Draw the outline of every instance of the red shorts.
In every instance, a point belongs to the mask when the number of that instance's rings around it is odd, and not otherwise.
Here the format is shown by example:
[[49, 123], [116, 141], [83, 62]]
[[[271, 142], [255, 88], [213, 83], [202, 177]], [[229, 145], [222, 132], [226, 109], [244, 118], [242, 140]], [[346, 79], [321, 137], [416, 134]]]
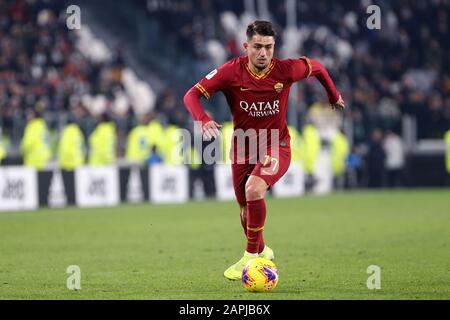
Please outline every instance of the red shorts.
[[246, 205], [245, 189], [245, 185], [250, 175], [258, 176], [264, 180], [270, 188], [273, 185], [285, 174], [289, 167], [291, 159], [291, 151], [289, 146], [284, 147], [280, 147], [278, 155], [267, 154], [262, 161], [255, 164], [232, 164], [232, 177], [235, 193], [237, 200], [240, 205]]

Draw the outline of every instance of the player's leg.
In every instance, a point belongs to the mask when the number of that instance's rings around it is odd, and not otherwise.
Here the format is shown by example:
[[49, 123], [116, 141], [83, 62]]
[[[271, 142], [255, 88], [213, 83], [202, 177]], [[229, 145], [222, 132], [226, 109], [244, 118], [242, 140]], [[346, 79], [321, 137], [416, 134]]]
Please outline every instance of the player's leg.
[[[233, 183], [237, 201], [240, 207], [240, 218], [246, 239], [248, 231], [247, 226], [247, 222], [248, 210], [247, 205], [246, 192], [252, 193], [255, 188], [255, 184], [252, 182], [248, 183], [249, 177], [251, 172], [254, 171], [255, 165], [249, 165], [244, 164], [240, 165], [232, 165], [232, 171]], [[258, 256], [273, 260], [274, 256], [273, 251], [265, 245], [261, 235], [256, 255], [245, 251], [243, 257], [236, 263], [231, 266], [224, 272], [224, 276], [232, 280], [237, 280], [241, 279], [242, 270], [248, 261], [256, 256]], [[264, 184], [264, 189], [267, 190], [267, 185]]]
[[[232, 172], [233, 184], [237, 201], [240, 207], [240, 218], [242, 227], [243, 227], [245, 236], [247, 237], [247, 208], [245, 194], [245, 186], [248, 178], [250, 174], [254, 168], [254, 165], [242, 164], [232, 164]], [[252, 257], [248, 255], [244, 252], [243, 257], [239, 261], [235, 263], [225, 270], [224, 275], [227, 278], [231, 280], [241, 280], [242, 271], [245, 265]]]
[[[274, 252], [269, 247], [265, 245], [263, 238], [260, 243], [258, 253], [259, 251], [259, 257], [262, 257], [271, 260], [275, 259], [274, 258]], [[247, 237], [247, 206], [245, 205], [240, 205], [240, 214], [241, 224], [243, 228], [246, 239]]]
[[233, 146], [229, 152], [229, 158], [232, 162], [231, 168], [232, 170], [232, 180], [236, 198], [240, 208], [240, 218], [241, 224], [243, 228], [245, 237], [246, 237], [246, 209], [245, 188], [245, 184], [254, 166], [248, 164], [235, 162], [237, 160], [233, 154]]
[[[240, 203], [241, 211], [241, 223], [246, 232], [247, 242], [246, 250], [242, 258], [237, 262], [228, 268], [224, 273], [225, 277], [231, 280], [237, 280], [241, 279], [243, 269], [250, 260], [259, 256], [259, 243], [261, 243], [261, 233], [259, 232], [253, 233], [254, 229], [249, 224], [249, 204], [253, 208], [255, 202], [258, 203], [258, 201], [246, 201], [246, 205], [243, 205], [242, 200], [250, 196], [251, 199], [255, 199], [256, 195], [264, 197], [268, 187], [264, 180], [254, 176], [250, 176], [250, 178], [243, 180], [246, 181], [243, 189], [241, 184], [235, 189], [238, 201]], [[263, 214], [265, 220], [265, 203], [264, 205], [264, 209], [261, 213]], [[242, 191], [244, 191], [244, 197], [242, 197]], [[251, 221], [255, 223], [254, 217]], [[255, 209], [251, 209], [253, 213]], [[255, 212], [253, 215], [259, 214]], [[251, 239], [248, 238], [250, 234]], [[264, 249], [264, 244], [262, 249]]]
[[247, 206], [245, 205], [240, 204], [240, 215], [241, 225], [242, 225], [244, 232], [246, 238], [247, 236]]
[[[288, 169], [290, 161], [290, 148], [280, 148], [279, 156], [267, 156], [262, 163], [259, 163], [254, 166], [242, 165], [232, 165], [233, 182], [237, 199], [242, 208], [246, 203], [247, 211], [246, 222], [247, 228], [247, 247], [243, 257], [236, 263], [231, 266], [224, 272], [224, 276], [232, 280], [237, 280], [241, 279], [242, 271], [246, 263], [253, 258], [260, 255], [269, 259], [273, 259], [274, 255], [272, 250], [264, 245], [261, 226], [264, 226], [266, 211], [264, 198], [268, 188], [281, 178]], [[251, 173], [249, 178], [249, 171], [252, 167]], [[249, 240], [249, 235], [253, 238]]]
[[264, 249], [264, 245], [263, 232], [266, 215], [266, 207], [264, 198], [269, 186], [263, 179], [257, 176], [251, 175], [246, 184], [245, 192], [247, 203], [247, 239], [246, 252], [257, 255]]
[[267, 190], [277, 182], [287, 171], [290, 165], [291, 155], [289, 146], [279, 148], [279, 153], [270, 153], [266, 155], [263, 162], [258, 164], [252, 172], [246, 186], [247, 212], [247, 225], [251, 227], [248, 229], [247, 238], [254, 237], [258, 238], [259, 248], [259, 256], [270, 260], [274, 260], [274, 253], [272, 249], [265, 245], [263, 234], [266, 214], [265, 197]]
[[[241, 205], [241, 222], [244, 228], [245, 225], [247, 239], [246, 250], [242, 258], [236, 263], [231, 266], [224, 272], [224, 276], [231, 280], [237, 280], [241, 279], [242, 271], [245, 266], [250, 260], [259, 256], [262, 252], [268, 256], [266, 257], [273, 260], [273, 251], [264, 245], [264, 241], [262, 237], [262, 230], [264, 226], [266, 211], [264, 197], [268, 189], [267, 183], [259, 177], [251, 175], [245, 185], [246, 206]], [[242, 210], [246, 208], [246, 212]], [[264, 252], [264, 248], [267, 248]]]
[[232, 164], [232, 178], [236, 199], [239, 205], [240, 209], [240, 219], [242, 227], [243, 227], [245, 236], [246, 236], [246, 210], [245, 185], [248, 178], [253, 169], [254, 166], [249, 165], [245, 164]]
[[[275, 255], [272, 249], [265, 245], [262, 229], [259, 235], [258, 256], [269, 260], [273, 260], [275, 257]], [[248, 192], [253, 192], [251, 191], [256, 189], [254, 185], [253, 180], [258, 177], [253, 176], [252, 180], [249, 182], [247, 182], [247, 188]], [[245, 221], [247, 222], [247, 218], [248, 212], [247, 206], [245, 206], [245, 212], [241, 211], [241, 215], [245, 215], [246, 216]], [[247, 223], [245, 225], [246, 236], [249, 231], [247, 227]], [[267, 190], [263, 193], [267, 192]], [[265, 204], [264, 202], [264, 206], [265, 208]]]

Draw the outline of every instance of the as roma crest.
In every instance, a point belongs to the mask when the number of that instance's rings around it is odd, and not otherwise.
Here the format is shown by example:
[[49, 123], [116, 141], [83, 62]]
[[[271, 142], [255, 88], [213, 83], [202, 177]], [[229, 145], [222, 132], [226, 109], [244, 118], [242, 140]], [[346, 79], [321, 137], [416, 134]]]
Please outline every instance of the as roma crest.
[[274, 85], [274, 89], [279, 93], [281, 92], [283, 88], [283, 84], [279, 82]]

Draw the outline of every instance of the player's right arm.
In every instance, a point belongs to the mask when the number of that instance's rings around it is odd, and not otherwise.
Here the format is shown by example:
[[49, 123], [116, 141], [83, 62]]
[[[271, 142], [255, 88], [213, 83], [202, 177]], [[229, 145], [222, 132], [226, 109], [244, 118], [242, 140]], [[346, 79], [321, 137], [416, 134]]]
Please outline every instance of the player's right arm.
[[220, 125], [208, 116], [201, 104], [200, 99], [203, 95], [204, 99], [208, 99], [218, 91], [225, 89], [229, 84], [232, 78], [232, 74], [233, 70], [232, 66], [234, 62], [233, 60], [226, 63], [219, 68], [212, 71], [204, 78], [191, 88], [187, 92], [184, 97], [184, 104], [196, 122], [200, 123], [202, 133], [205, 138], [209, 139], [218, 137], [220, 133], [219, 132]]
[[199, 123], [201, 127], [201, 131], [204, 138], [209, 139], [216, 138], [220, 135], [219, 130], [221, 126], [211, 119], [205, 111], [200, 102], [200, 99], [202, 95], [201, 91], [197, 87], [197, 85], [187, 91], [184, 97], [184, 101], [185, 105], [195, 121]]

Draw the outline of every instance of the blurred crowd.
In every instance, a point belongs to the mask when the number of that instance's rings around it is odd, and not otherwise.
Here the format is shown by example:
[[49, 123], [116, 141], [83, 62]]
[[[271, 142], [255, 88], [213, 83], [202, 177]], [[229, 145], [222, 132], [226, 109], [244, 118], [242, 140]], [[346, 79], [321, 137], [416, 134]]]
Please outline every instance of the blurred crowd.
[[[151, 20], [157, 28], [158, 36], [151, 29], [146, 35], [150, 41], [166, 41], [171, 50], [165, 58], [177, 67], [163, 80], [171, 85], [159, 92], [150, 117], [164, 126], [190, 127], [192, 121], [183, 104], [182, 97], [186, 90], [212, 69], [229, 59], [243, 54], [242, 47], [248, 22], [259, 17], [273, 21], [278, 31], [276, 55], [280, 57], [310, 56], [324, 64], [342, 93], [348, 107], [342, 117], [329, 112], [325, 94], [316, 80], [303, 81], [291, 91], [294, 115], [289, 122], [301, 133], [305, 125], [313, 123], [319, 131], [321, 138], [332, 144], [327, 128], [333, 123], [335, 133], [344, 127], [350, 145], [348, 164], [356, 172], [370, 167], [370, 163], [383, 164], [383, 170], [396, 169], [388, 176], [392, 184], [398, 184], [399, 178], [395, 171], [404, 164], [401, 136], [403, 116], [410, 115], [417, 122], [417, 139], [443, 139], [445, 132], [450, 129], [450, 57], [448, 45], [450, 1], [444, 0], [412, 1], [382, 1], [350, 0], [341, 2], [322, 0], [295, 0], [296, 20], [289, 20], [288, 1], [245, 0], [241, 1], [213, 0], [131, 0], [130, 4], [146, 11], [145, 19]], [[122, 113], [112, 113], [115, 93], [123, 88], [123, 70], [127, 63], [119, 49], [107, 63], [88, 58], [76, 47], [77, 35], [66, 28], [66, 2], [42, 0], [0, 0], [0, 132], [10, 147], [18, 146], [25, 130], [27, 112], [34, 109], [45, 117], [50, 131], [57, 139], [62, 131], [61, 120], [78, 123], [86, 140], [103, 118], [97, 116], [82, 99], [83, 95], [103, 95], [106, 100], [106, 110], [117, 129], [117, 156], [126, 156], [129, 133], [140, 124], [141, 119], [129, 107]], [[225, 101], [219, 97], [206, 107], [212, 112], [218, 121], [230, 121], [230, 116]], [[367, 7], [376, 3], [381, 9], [381, 30], [372, 30], [367, 27]], [[389, 150], [393, 150], [395, 160], [387, 160]]]
[[32, 109], [45, 113], [49, 122], [51, 129], [57, 129], [57, 116], [66, 112], [90, 115], [81, 101], [81, 97], [86, 94], [94, 95], [100, 93], [108, 97], [112, 96], [115, 90], [122, 85], [120, 80], [123, 61], [121, 55], [116, 55], [109, 64], [99, 63], [84, 56], [76, 47], [76, 34], [69, 31], [66, 25], [66, 4], [62, 1], [32, 0], [0, 0], [0, 124], [5, 138], [16, 138], [11, 144], [17, 144], [24, 129], [27, 110]]
[[[192, 62], [190, 66], [180, 65], [180, 68], [192, 68], [188, 73], [192, 81], [203, 76], [212, 68], [230, 58], [243, 54], [241, 49], [247, 21], [257, 17], [271, 19], [277, 26], [279, 35], [277, 39], [278, 56], [309, 56], [322, 62], [327, 68], [343, 94], [349, 108], [347, 117], [351, 119], [354, 128], [352, 140], [356, 143], [369, 143], [373, 129], [393, 130], [401, 134], [402, 116], [408, 114], [417, 118], [417, 139], [441, 139], [450, 125], [450, 54], [448, 41], [450, 2], [445, 0], [413, 1], [367, 1], [363, 0], [335, 1], [318, 0], [314, 1], [296, 0], [297, 22], [292, 31], [287, 31], [287, 15], [286, 1], [202, 1], [150, 0], [146, 2], [151, 19], [160, 19], [163, 32], [169, 37], [176, 37], [177, 51], [184, 55], [188, 55]], [[311, 107], [324, 96], [312, 80], [300, 84], [296, 106], [300, 119], [305, 119]], [[381, 9], [381, 30], [367, 28], [367, 20], [370, 16], [366, 11], [369, 4], [377, 4]]]
[[[203, 1], [145, 0], [151, 19], [160, 19], [162, 28], [167, 37], [176, 39], [176, 54], [188, 57], [189, 64], [180, 63], [177, 67], [186, 69], [187, 83], [191, 84], [228, 59], [244, 54], [242, 49], [247, 23], [256, 18], [267, 19], [273, 22], [278, 30], [276, 55], [282, 57], [309, 56], [322, 62], [334, 79], [348, 106], [343, 118], [330, 112], [326, 97], [317, 81], [311, 80], [301, 82], [290, 94], [295, 97], [289, 108], [295, 108], [296, 115], [291, 122], [301, 131], [310, 122], [315, 125], [323, 142], [331, 145], [336, 132], [344, 127], [351, 146], [348, 166], [355, 174], [349, 180], [354, 181], [354, 185], [366, 185], [375, 187], [402, 185], [405, 181], [402, 171], [405, 167], [408, 150], [405, 141], [415, 141], [425, 139], [443, 140], [450, 127], [450, 77], [449, 24], [450, 2], [445, 0], [413, 1], [370, 1], [360, 0], [336, 1], [318, 0], [314, 1], [302, 0], [295, 1], [294, 9], [288, 6], [288, 1]], [[368, 29], [367, 22], [370, 15], [366, 8], [372, 4], [380, 6], [381, 29]], [[228, 120], [229, 113], [221, 114], [220, 110], [227, 110], [225, 101], [220, 100], [206, 106], [220, 120]], [[164, 93], [174, 101], [180, 101], [181, 92], [177, 92], [171, 87]], [[296, 20], [288, 22], [289, 10], [296, 10]], [[411, 125], [404, 128], [406, 119], [415, 128], [410, 132]], [[139, 4], [145, 1], [135, 0]]]

